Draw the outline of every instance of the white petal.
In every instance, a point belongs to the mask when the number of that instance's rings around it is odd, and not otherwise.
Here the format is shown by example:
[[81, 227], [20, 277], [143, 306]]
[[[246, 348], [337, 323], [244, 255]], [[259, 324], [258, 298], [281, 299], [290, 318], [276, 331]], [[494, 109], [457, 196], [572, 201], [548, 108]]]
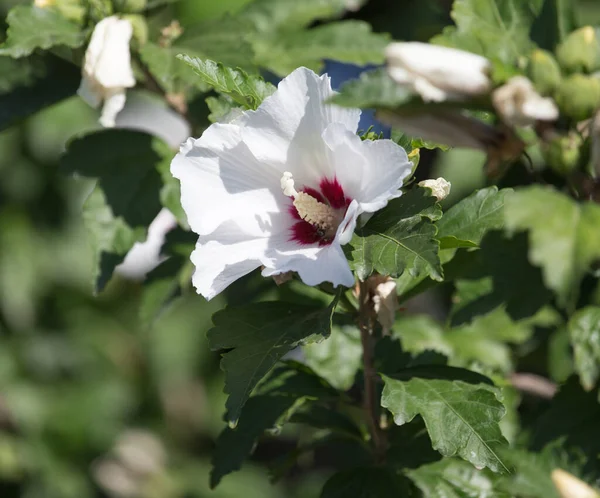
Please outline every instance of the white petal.
[[129, 45], [133, 30], [131, 22], [120, 19], [116, 16], [111, 16], [100, 21], [96, 26], [86, 53], [84, 68], [84, 73], [96, 80], [102, 87], [107, 88], [121, 87], [125, 88], [135, 86], [135, 80], [131, 66]]
[[101, 103], [103, 98], [103, 93], [101, 88], [88, 76], [84, 74], [79, 87], [77, 93], [87, 104], [94, 108], [98, 108]]
[[196, 269], [192, 278], [192, 282], [197, 291], [207, 299], [210, 299], [221, 292], [233, 282], [260, 266], [268, 240], [264, 238], [248, 237], [235, 223], [227, 223], [220, 226], [216, 232], [211, 235], [211, 241], [201, 236], [191, 256], [191, 260]]
[[225, 221], [234, 220], [249, 233], [260, 235], [269, 232], [273, 221], [271, 215], [281, 212], [281, 205], [287, 201], [279, 186], [281, 172], [257, 161], [240, 138], [240, 127], [234, 124], [212, 124], [199, 139], [189, 139], [171, 163], [171, 173], [181, 181], [181, 201], [192, 230], [201, 235], [209, 234]]
[[398, 196], [398, 190], [412, 170], [412, 164], [403, 148], [390, 140], [363, 141], [356, 135], [345, 130], [337, 124], [329, 126], [323, 134], [323, 139], [331, 150], [331, 160], [334, 165], [335, 175], [347, 194], [353, 199], [357, 200], [360, 205], [359, 214], [363, 212], [372, 212], [384, 207], [389, 199]]
[[279, 264], [275, 267], [266, 266], [262, 273], [263, 276], [270, 276], [291, 271], [297, 272], [304, 283], [311, 286], [314, 286], [324, 282], [330, 282], [335, 286], [343, 285], [341, 286], [352, 287], [354, 284], [354, 277], [343, 252], [340, 245], [335, 243], [319, 249], [317, 257], [312, 258], [300, 256], [288, 259], [284, 264]]
[[105, 127], [114, 127], [116, 117], [125, 105], [126, 99], [125, 88], [115, 88], [105, 92], [105, 99], [100, 119], [100, 123]]
[[414, 88], [416, 92], [420, 95], [425, 102], [442, 102], [447, 99], [448, 99], [449, 95], [446, 91], [437, 87], [432, 84], [426, 79], [421, 77], [417, 77], [414, 82]]
[[[242, 134], [244, 141], [259, 161], [280, 166], [282, 172], [286, 170], [291, 171], [295, 177], [303, 182], [322, 176], [320, 168], [327, 168], [324, 150], [320, 135], [330, 123], [342, 123], [349, 131], [356, 132], [360, 115], [359, 109], [347, 109], [323, 103], [334, 95], [328, 75], [319, 76], [309, 69], [299, 68], [279, 83], [277, 91], [265, 100], [257, 110], [249, 112]], [[303, 173], [308, 178], [299, 178]]]
[[[488, 74], [491, 66], [489, 61], [485, 58], [472, 53], [456, 49], [417, 42], [399, 42], [389, 44], [386, 50], [386, 56], [389, 68], [399, 67], [411, 73], [428, 81], [430, 85], [446, 92], [461, 95], [481, 94], [489, 91], [491, 86]], [[390, 76], [394, 79], [394, 73], [390, 71]]]

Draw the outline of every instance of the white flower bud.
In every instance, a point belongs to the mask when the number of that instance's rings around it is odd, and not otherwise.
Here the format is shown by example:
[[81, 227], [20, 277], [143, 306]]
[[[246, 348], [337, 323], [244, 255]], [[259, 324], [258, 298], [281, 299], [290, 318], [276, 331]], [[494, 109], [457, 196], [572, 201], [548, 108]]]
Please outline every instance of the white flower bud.
[[[378, 276], [375, 281], [376, 285], [373, 291], [373, 302], [374, 310], [377, 315], [377, 319], [386, 333], [392, 328], [395, 320], [395, 314], [398, 307], [398, 299], [396, 290], [397, 286], [396, 281], [389, 277], [380, 277]], [[381, 283], [376, 283], [378, 279]]]
[[562, 498], [600, 498], [600, 494], [597, 492], [587, 484], [569, 473], [561, 469], [554, 469], [551, 475], [552, 480], [559, 493]]
[[424, 101], [430, 101], [459, 100], [469, 96], [485, 94], [491, 90], [491, 82], [488, 76], [491, 66], [489, 61], [484, 57], [468, 52], [451, 48], [416, 42], [396, 42], [388, 45], [385, 52], [388, 72], [391, 78], [401, 85], [406, 85], [421, 95]]
[[535, 124], [536, 121], [553, 121], [557, 119], [559, 115], [559, 111], [557, 106], [551, 98], [541, 96], [535, 89], [531, 81], [527, 78], [523, 76], [515, 76], [502, 86], [495, 90], [492, 96], [492, 100], [495, 108], [499, 115], [505, 123], [511, 126], [526, 126]]
[[123, 109], [125, 102], [125, 89], [135, 86], [135, 80], [131, 66], [129, 44], [133, 31], [131, 21], [120, 19], [115, 15], [102, 20], [96, 25], [86, 52], [81, 84], [77, 92], [91, 107], [98, 107], [103, 101], [104, 104], [100, 121], [103, 126], [110, 127], [114, 126], [116, 115]]
[[451, 187], [451, 183], [440, 177], [441, 178], [424, 180], [417, 184], [422, 187], [426, 187], [431, 189], [433, 195], [440, 201], [444, 199], [449, 195]]

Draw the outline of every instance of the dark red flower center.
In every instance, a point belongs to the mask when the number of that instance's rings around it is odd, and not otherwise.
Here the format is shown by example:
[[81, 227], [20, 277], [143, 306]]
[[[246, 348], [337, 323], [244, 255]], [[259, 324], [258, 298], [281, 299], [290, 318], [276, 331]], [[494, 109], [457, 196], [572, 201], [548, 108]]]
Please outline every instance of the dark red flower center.
[[[330, 180], [324, 177], [319, 184], [319, 188], [304, 187], [298, 191], [307, 194], [319, 202], [328, 206], [332, 209], [339, 224], [344, 217], [352, 199], [345, 195], [344, 191], [337, 179]], [[305, 220], [299, 213], [295, 205], [292, 203], [289, 208], [290, 213], [296, 221], [295, 221], [290, 230], [291, 234], [291, 239], [301, 245], [309, 245], [318, 244], [321, 246], [329, 245], [333, 242], [337, 228], [336, 226], [326, 230], [323, 227]]]

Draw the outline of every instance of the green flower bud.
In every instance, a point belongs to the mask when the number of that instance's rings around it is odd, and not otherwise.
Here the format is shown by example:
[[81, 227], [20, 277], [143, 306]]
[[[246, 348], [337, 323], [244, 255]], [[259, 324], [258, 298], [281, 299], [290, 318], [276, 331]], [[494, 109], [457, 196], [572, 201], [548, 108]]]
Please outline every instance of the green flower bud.
[[542, 150], [545, 161], [555, 172], [562, 176], [567, 176], [573, 172], [578, 166], [581, 155], [580, 151], [583, 141], [580, 135], [571, 131], [568, 135], [557, 136], [544, 146]]
[[112, 3], [108, 0], [87, 0], [88, 5], [89, 9], [88, 14], [91, 20], [96, 23], [103, 19], [103, 18], [111, 16], [113, 13], [113, 8]]
[[564, 79], [560, 85], [555, 95], [555, 99], [561, 111], [567, 116], [575, 120], [580, 121], [590, 118], [600, 105], [600, 81], [598, 78], [577, 74]]
[[571, 33], [557, 48], [557, 57], [560, 64], [567, 72], [592, 72], [600, 68], [600, 41], [597, 30], [590, 26], [586, 26]]
[[116, 12], [127, 13], [138, 13], [144, 10], [147, 4], [147, 0], [113, 0], [114, 8]]
[[527, 75], [532, 82], [539, 93], [543, 95], [549, 95], [558, 87], [561, 81], [561, 73], [559, 65], [551, 53], [544, 50], [538, 49], [533, 51], [530, 58], [527, 69]]
[[140, 46], [146, 43], [148, 39], [148, 28], [146, 20], [143, 16], [134, 14], [128, 14], [126, 15], [120, 16], [122, 19], [127, 20], [132, 24], [133, 32], [133, 38], [137, 41]]

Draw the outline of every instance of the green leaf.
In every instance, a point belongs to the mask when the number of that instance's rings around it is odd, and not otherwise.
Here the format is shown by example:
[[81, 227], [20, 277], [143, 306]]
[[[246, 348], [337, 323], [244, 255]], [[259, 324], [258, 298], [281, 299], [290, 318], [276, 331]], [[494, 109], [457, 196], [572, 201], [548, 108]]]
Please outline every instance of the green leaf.
[[580, 377], [582, 385], [588, 391], [594, 388], [600, 376], [600, 307], [590, 306], [580, 310], [572, 316], [568, 323], [568, 328], [572, 345], [574, 350], [575, 364], [575, 368]]
[[[234, 428], [228, 427], [221, 432], [216, 443], [216, 448], [213, 454], [210, 481], [211, 488], [216, 487], [224, 476], [241, 468], [243, 462], [252, 452], [260, 436], [267, 430], [280, 427], [289, 420], [296, 423], [297, 410], [306, 405], [308, 401], [337, 397], [337, 392], [314, 372], [300, 364], [293, 362], [288, 362], [275, 370], [256, 395], [252, 396], [243, 407], [238, 425]], [[356, 436], [356, 427], [347, 419], [339, 415], [346, 423], [345, 428]]]
[[4, 95], [21, 86], [30, 86], [35, 83], [36, 79], [43, 76], [46, 72], [45, 65], [41, 59], [34, 57], [27, 59], [17, 60], [7, 57], [0, 57], [0, 95]]
[[383, 467], [360, 467], [362, 468], [351, 469], [339, 472], [333, 475], [326, 483], [319, 498], [396, 498], [408, 496], [408, 483], [398, 474], [391, 469]]
[[437, 231], [432, 221], [440, 218], [441, 210], [434, 197], [430, 195], [429, 189], [417, 188], [406, 193], [398, 199], [392, 200], [385, 209], [375, 214], [364, 227], [358, 229], [351, 242], [351, 253], [350, 262], [360, 279], [364, 280], [375, 271], [383, 275], [400, 276], [406, 269], [412, 275], [429, 274], [434, 280], [442, 280], [442, 269], [438, 254], [439, 244], [435, 237]]
[[17, 58], [29, 55], [37, 48], [46, 50], [52, 47], [62, 45], [72, 48], [76, 48], [83, 44], [86, 35], [80, 26], [69, 21], [53, 9], [40, 8], [30, 5], [17, 5], [8, 13], [7, 20], [9, 26], [6, 41], [0, 48], [0, 56], [5, 55]]
[[369, 108], [376, 107], [397, 107], [410, 101], [413, 97], [412, 92], [397, 84], [388, 74], [385, 69], [381, 68], [371, 71], [363, 72], [358, 79], [349, 81], [341, 86], [340, 93], [331, 98], [330, 102], [340, 106], [347, 107]]
[[[457, 377], [464, 378], [473, 373], [449, 367], [437, 367], [436, 372], [441, 378], [429, 378], [429, 372], [425, 370], [422, 377], [415, 376], [407, 380], [400, 380], [398, 376], [392, 377], [383, 376], [385, 386], [382, 395], [381, 405], [392, 412], [396, 424], [401, 425], [411, 421], [416, 415], [421, 415], [424, 420], [434, 448], [445, 456], [459, 456], [470, 462], [478, 468], [488, 467], [495, 472], [509, 472], [498, 451], [507, 444], [502, 434], [498, 423], [505, 413], [505, 408], [497, 398], [497, 390], [486, 384], [466, 382], [462, 380], [452, 380]], [[409, 371], [403, 371], [404, 379]]]
[[[248, 20], [261, 35], [275, 31], [289, 32], [299, 30], [311, 24], [315, 21], [332, 17], [342, 14], [346, 8], [346, 0], [304, 0], [300, 3], [296, 0], [255, 0], [243, 8], [237, 16]], [[365, 2], [361, 0], [359, 4]]]
[[199, 79], [192, 69], [177, 58], [177, 56], [182, 50], [176, 47], [164, 47], [147, 41], [140, 49], [139, 54], [141, 59], [164, 90], [169, 93], [189, 92], [191, 90], [197, 90], [201, 92], [205, 92], [210, 88], [203, 80]]
[[535, 20], [531, 28], [531, 38], [539, 47], [553, 52], [557, 45], [566, 38], [569, 33], [576, 29], [578, 25], [576, 18], [576, 5], [570, 0], [545, 0], [539, 16]]
[[507, 231], [514, 232], [521, 230], [529, 230], [529, 258], [532, 263], [541, 267], [546, 285], [556, 293], [559, 305], [568, 308], [574, 307], [578, 295], [580, 283], [592, 263], [600, 259], [600, 206], [591, 202], [577, 203], [565, 195], [547, 187], [533, 186], [518, 190], [505, 201], [505, 223]]
[[127, 130], [114, 130], [108, 129], [88, 134], [75, 139], [69, 143], [61, 162], [61, 167], [65, 172], [91, 178], [97, 178], [114, 216], [121, 217], [131, 227], [148, 226], [161, 209], [159, 194], [162, 183], [158, 169], [162, 163], [169, 162], [173, 154], [163, 141], [144, 132]]
[[362, 349], [359, 331], [355, 326], [334, 326], [328, 339], [319, 343], [303, 345], [303, 351], [308, 365], [335, 387], [342, 390], [347, 390], [353, 385], [355, 376], [361, 365], [362, 357]]
[[217, 97], [210, 96], [206, 98], [205, 101], [210, 111], [208, 118], [213, 123], [217, 122], [223, 119], [234, 109], [239, 107], [228, 97], [221, 95]]
[[210, 345], [212, 350], [232, 349], [223, 355], [221, 366], [226, 375], [225, 390], [229, 395], [226, 405], [228, 411], [227, 416], [230, 423], [236, 423], [246, 401], [258, 383], [287, 352], [301, 344], [325, 339], [330, 335], [332, 315], [338, 299], [337, 296], [328, 308], [323, 309], [280, 302], [260, 302], [234, 308], [227, 308], [215, 314], [213, 320], [215, 327], [208, 332]]
[[461, 247], [477, 247], [487, 231], [502, 228], [504, 224], [504, 204], [506, 195], [512, 192], [511, 188], [498, 191], [497, 187], [493, 186], [475, 192], [450, 208], [436, 224], [438, 231], [437, 237], [440, 241], [441, 249]]
[[264, 81], [261, 77], [257, 76], [249, 75], [240, 69], [233, 69], [211, 60], [203, 60], [185, 55], [179, 55], [178, 58], [191, 66], [196, 73], [205, 82], [219, 92], [229, 96], [236, 102], [246, 108], [251, 109], [256, 109], [265, 98], [273, 93], [276, 88], [271, 84]]
[[283, 32], [274, 39], [269, 38], [255, 43], [256, 59], [259, 64], [282, 76], [286, 75], [299, 66], [304, 66], [317, 71], [322, 67], [323, 60], [330, 59], [360, 65], [383, 63], [383, 54], [385, 46], [389, 43], [389, 37], [383, 34], [373, 33], [369, 24], [361, 21], [348, 20], [319, 26], [309, 30], [293, 32]]
[[85, 201], [83, 208], [83, 217], [85, 225], [90, 235], [90, 241], [94, 250], [95, 262], [94, 287], [97, 292], [101, 291], [109, 281], [116, 266], [122, 262], [125, 256], [135, 243], [144, 240], [145, 230], [141, 228], [133, 229], [121, 218], [116, 218], [111, 208], [107, 203], [105, 195], [101, 188], [96, 187]]
[[225, 16], [217, 20], [212, 20], [190, 26], [186, 28], [181, 36], [175, 40], [172, 49], [202, 59], [217, 60], [227, 66], [251, 68], [254, 54], [252, 49], [246, 38], [250, 30], [248, 19], [241, 16], [234, 17]]
[[490, 59], [513, 65], [534, 46], [529, 36], [530, 27], [541, 9], [543, 0], [455, 0], [451, 15], [456, 25], [445, 28], [442, 34], [435, 37], [431, 42], [461, 49], [480, 54]]
[[509, 496], [495, 493], [495, 486], [496, 476], [487, 470], [481, 471], [476, 469], [465, 461], [452, 458], [446, 458], [437, 462], [425, 465], [415, 470], [409, 470], [406, 474], [417, 486], [422, 492], [424, 498], [488, 498], [492, 496], [496, 498], [509, 498]]
[[329, 407], [321, 406], [313, 403], [305, 409], [301, 409], [292, 415], [289, 422], [308, 425], [315, 428], [328, 430], [345, 435], [356, 438], [362, 441], [363, 437], [361, 431], [356, 425], [353, 420], [340, 411], [333, 410]]
[[531, 446], [535, 450], [539, 450], [553, 441], [561, 439], [565, 447], [576, 449], [587, 457], [588, 461], [597, 461], [597, 457], [600, 452], [600, 426], [598, 422], [600, 418], [600, 403], [598, 403], [598, 393], [593, 391], [588, 392], [583, 389], [577, 377], [573, 376], [564, 384], [560, 388], [558, 392], [552, 399], [550, 405], [535, 422]]
[[513, 320], [518, 320], [532, 316], [551, 300], [551, 294], [544, 286], [540, 269], [531, 265], [527, 258], [527, 239], [525, 234], [520, 234], [508, 239], [500, 231], [489, 231], [481, 241], [481, 249], [466, 254], [472, 257], [467, 259], [468, 265], [464, 266], [459, 265], [460, 272], [455, 277], [464, 280], [478, 280], [488, 278], [487, 282], [479, 282], [482, 292], [478, 292], [454, 309], [451, 321], [453, 325], [469, 322], [478, 315], [484, 315], [502, 305]]

